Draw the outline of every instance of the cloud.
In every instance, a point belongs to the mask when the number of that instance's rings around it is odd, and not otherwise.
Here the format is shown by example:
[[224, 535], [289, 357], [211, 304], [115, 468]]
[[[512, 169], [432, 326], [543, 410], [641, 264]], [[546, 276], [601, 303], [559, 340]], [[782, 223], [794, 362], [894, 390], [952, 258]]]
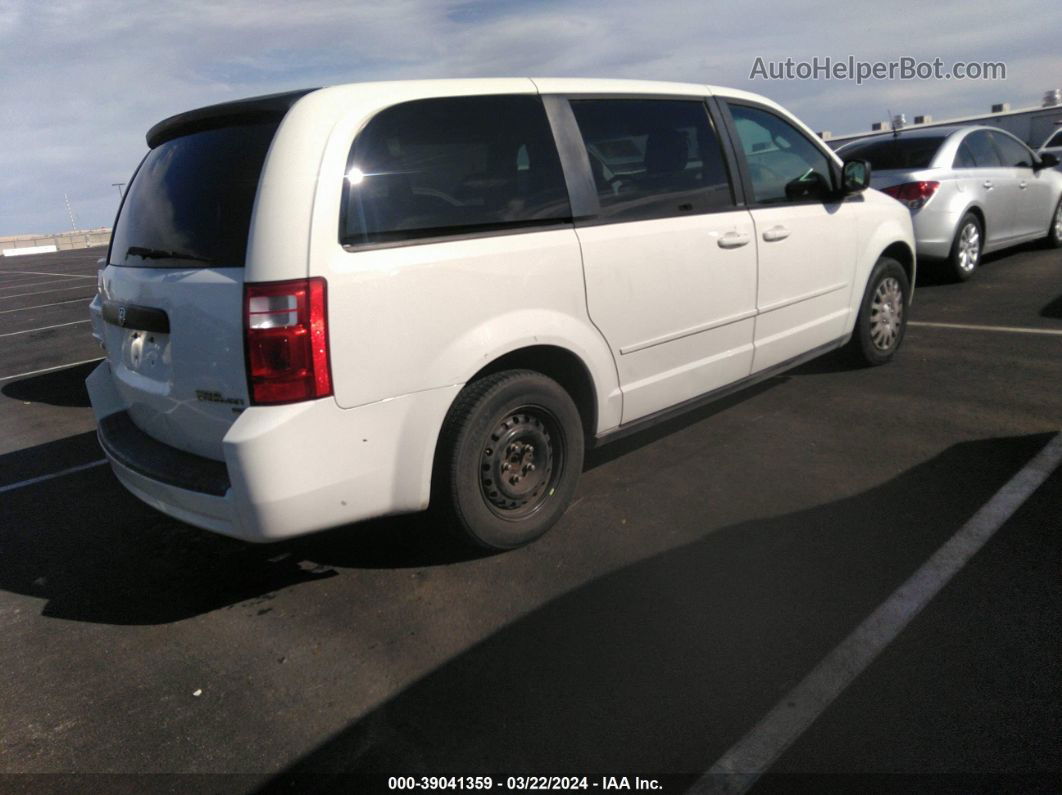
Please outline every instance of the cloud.
[[[111, 224], [119, 196], [110, 183], [126, 181], [145, 151], [144, 132], [160, 118], [200, 105], [287, 89], [361, 80], [504, 75], [607, 76], [708, 82], [759, 91], [787, 105], [814, 128], [845, 132], [865, 129], [885, 112], [930, 113], [938, 117], [982, 111], [998, 100], [1031, 105], [1060, 78], [1055, 33], [1062, 25], [1062, 11], [1033, 0], [1019, 0], [1007, 7], [1007, 19], [1037, 21], [1028, 25], [1000, 24], [999, 5], [987, 2], [791, 3], [769, 0], [755, 6], [670, 0], [577, 0], [573, 2], [398, 0], [371, 2], [248, 0], [157, 4], [130, 0], [0, 0], [0, 234], [58, 231], [68, 226], [62, 195], [67, 192], [83, 226]], [[753, 59], [844, 57], [850, 53], [863, 60], [892, 59], [904, 55], [951, 60], [1002, 60], [1008, 63], [1008, 80], [994, 83], [852, 83], [749, 81]]]

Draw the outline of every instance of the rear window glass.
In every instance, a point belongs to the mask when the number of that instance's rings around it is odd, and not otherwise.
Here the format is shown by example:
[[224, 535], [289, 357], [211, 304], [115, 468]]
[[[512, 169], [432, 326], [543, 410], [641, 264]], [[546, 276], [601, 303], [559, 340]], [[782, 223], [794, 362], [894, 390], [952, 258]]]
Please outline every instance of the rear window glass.
[[420, 100], [391, 107], [378, 114], [356, 138], [349, 156], [344, 188], [340, 239], [346, 245], [359, 245], [570, 221], [571, 212], [560, 162], [541, 100], [534, 96], [487, 96]]
[[869, 160], [872, 170], [913, 169], [928, 168], [944, 140], [944, 136], [922, 137], [906, 137], [902, 137], [858, 142], [846, 147], [839, 153], [846, 159], [855, 158]]
[[201, 131], [171, 139], [149, 151], [127, 191], [113, 236], [110, 258], [111, 264], [144, 267], [235, 267], [244, 266], [253, 205], [265, 157], [279, 123], [271, 121]]

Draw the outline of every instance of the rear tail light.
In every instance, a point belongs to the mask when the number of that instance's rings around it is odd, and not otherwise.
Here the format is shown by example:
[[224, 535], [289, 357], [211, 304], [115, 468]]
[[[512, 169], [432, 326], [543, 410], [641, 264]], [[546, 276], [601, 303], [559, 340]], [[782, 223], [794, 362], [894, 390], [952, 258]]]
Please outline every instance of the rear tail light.
[[883, 188], [882, 191], [896, 199], [911, 209], [917, 209], [925, 205], [936, 192], [940, 186], [939, 181], [916, 181]]
[[318, 278], [245, 285], [245, 336], [250, 395], [252, 404], [281, 404], [326, 397], [333, 393], [329, 361], [326, 303], [326, 280]]

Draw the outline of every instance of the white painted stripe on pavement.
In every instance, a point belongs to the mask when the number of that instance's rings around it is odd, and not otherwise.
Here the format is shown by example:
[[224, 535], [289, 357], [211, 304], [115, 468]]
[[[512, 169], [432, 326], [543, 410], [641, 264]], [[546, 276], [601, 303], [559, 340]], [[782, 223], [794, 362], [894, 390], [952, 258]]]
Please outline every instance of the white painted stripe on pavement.
[[53, 479], [99, 466], [107, 463], [107, 459], [100, 459], [88, 463], [69, 468], [53, 473], [21, 481], [0, 487], [0, 494]]
[[878, 656], [989, 540], [1062, 462], [1062, 433], [1059, 433], [1020, 471], [1009, 481], [954, 535], [937, 550], [918, 570], [836, 647], [749, 732], [718, 759], [689, 791], [697, 793], [745, 793], [818, 717]]
[[11, 309], [0, 310], [0, 314], [3, 314], [45, 308], [78, 302], [85, 302], [86, 308], [91, 301], [92, 296], [85, 296], [77, 298], [41, 305]]
[[0, 268], [0, 275], [5, 274], [20, 274], [64, 277], [90, 279], [96, 279], [97, 275], [68, 274], [45, 272], [9, 270]]
[[13, 332], [0, 333], [0, 338], [30, 333], [80, 324], [91, 323], [90, 319], [69, 322]]
[[69, 280], [70, 276], [60, 280], [59, 278], [26, 283], [17, 283], [13, 284], [7, 283], [0, 283], [0, 290], [5, 290], [59, 284]]
[[35, 295], [41, 295], [50, 293], [74, 290], [81, 290], [85, 289], [86, 285], [80, 283], [71, 285], [61, 288], [56, 288], [40, 291], [33, 291], [26, 293], [22, 293], [10, 295], [0, 295], [0, 300], [8, 300]]
[[36, 370], [7, 376], [0, 377], [0, 382], [34, 375], [76, 366], [87, 363], [101, 361], [106, 357], [96, 357], [93, 358]]
[[1056, 329], [1039, 329], [1035, 328], [964, 324], [917, 321], [908, 321], [908, 326], [926, 327], [978, 331], [1033, 334], [1042, 335], [1062, 336], [1062, 330]]

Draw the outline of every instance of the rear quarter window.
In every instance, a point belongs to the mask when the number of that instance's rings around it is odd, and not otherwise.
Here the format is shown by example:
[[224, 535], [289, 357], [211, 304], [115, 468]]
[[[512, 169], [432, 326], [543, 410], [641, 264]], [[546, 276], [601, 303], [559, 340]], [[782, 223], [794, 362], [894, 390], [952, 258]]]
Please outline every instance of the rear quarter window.
[[161, 143], [146, 155], [129, 186], [115, 227], [110, 255], [110, 264], [146, 267], [238, 267], [244, 266], [253, 207], [264, 161], [279, 122], [271, 121], [221, 127], [187, 134]]
[[542, 102], [537, 96], [486, 96], [421, 100], [393, 106], [376, 115], [354, 141], [348, 159], [341, 210], [340, 241], [353, 246], [553, 224], [570, 220], [571, 212], [562, 169]]

